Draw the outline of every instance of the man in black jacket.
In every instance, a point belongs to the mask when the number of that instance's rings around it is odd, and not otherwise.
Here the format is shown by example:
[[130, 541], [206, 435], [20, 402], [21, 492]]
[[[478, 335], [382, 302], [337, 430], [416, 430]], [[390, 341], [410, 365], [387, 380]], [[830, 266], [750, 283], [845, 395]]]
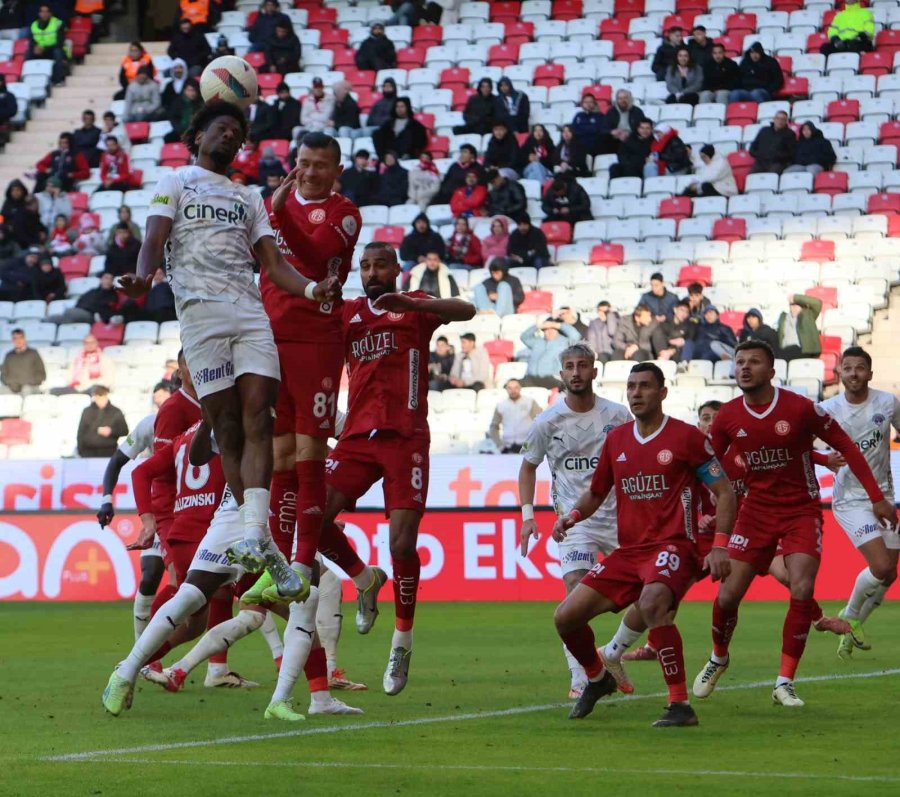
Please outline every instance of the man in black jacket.
[[110, 458], [117, 448], [118, 439], [128, 434], [128, 425], [122, 411], [109, 402], [109, 389], [99, 385], [93, 388], [91, 395], [92, 403], [83, 411], [79, 424], [77, 435], [77, 443], [78, 455], [84, 458], [95, 457]]
[[653, 123], [645, 119], [638, 124], [637, 131], [630, 136], [622, 145], [618, 154], [618, 163], [611, 166], [610, 171], [610, 177], [642, 177], [645, 164], [651, 152], [651, 147], [653, 140]]
[[493, 81], [486, 77], [479, 80], [476, 93], [469, 97], [463, 112], [465, 124], [453, 128], [454, 134], [465, 134], [472, 133], [483, 135], [491, 132], [495, 120], [502, 117], [503, 113], [499, 98], [493, 92]]
[[379, 71], [383, 69], [395, 68], [397, 64], [397, 58], [394, 44], [385, 34], [384, 24], [376, 22], [371, 25], [371, 35], [359, 45], [355, 58], [355, 62], [358, 69], [363, 70]]
[[615, 100], [604, 116], [600, 128], [598, 154], [617, 154], [621, 146], [637, 129], [638, 124], [646, 118], [642, 110], [635, 105], [632, 93], [626, 89], [619, 89], [616, 93]]
[[362, 149], [355, 152], [353, 158], [353, 165], [349, 168], [344, 170], [339, 177], [342, 194], [359, 207], [376, 204], [375, 200], [378, 189], [378, 174], [369, 168], [370, 154], [367, 150]]
[[698, 96], [701, 103], [709, 103], [713, 102], [727, 104], [729, 100], [730, 93], [740, 86], [740, 70], [738, 64], [732, 59], [726, 57], [724, 45], [720, 44], [713, 44], [711, 58], [704, 66], [704, 74], [703, 89]]
[[250, 130], [249, 137], [256, 141], [273, 138], [273, 132], [277, 123], [277, 117], [275, 108], [267, 103], [260, 95], [257, 101], [248, 110], [248, 116], [250, 123]]
[[542, 206], [547, 221], [564, 221], [573, 225], [580, 221], [593, 220], [590, 205], [590, 199], [583, 187], [573, 179], [556, 178], [543, 196]]
[[276, 23], [275, 36], [268, 41], [264, 49], [267, 71], [276, 72], [282, 75], [300, 71], [300, 63], [302, 55], [302, 46], [289, 21]]
[[115, 314], [119, 299], [114, 283], [113, 275], [105, 271], [100, 277], [100, 285], [79, 297], [74, 307], [66, 309], [63, 313], [46, 317], [48, 322], [57, 324], [66, 323], [92, 323], [97, 320], [109, 323], [111, 317]]
[[99, 164], [101, 153], [98, 146], [101, 130], [95, 124], [95, 112], [87, 108], [82, 114], [82, 127], [75, 129], [72, 134], [72, 150], [83, 155], [91, 168], [97, 168]]
[[796, 137], [794, 133], [788, 126], [788, 115], [781, 110], [775, 116], [771, 125], [760, 129], [750, 147], [749, 152], [755, 161], [750, 173], [773, 173], [780, 174], [792, 163], [796, 144]]
[[424, 262], [428, 252], [435, 252], [440, 256], [441, 262], [446, 256], [446, 250], [444, 241], [438, 232], [431, 228], [430, 221], [425, 213], [421, 213], [414, 219], [412, 231], [405, 236], [400, 247], [400, 258], [404, 265], [404, 270], [408, 270], [419, 263]]
[[675, 63], [675, 57], [678, 49], [684, 47], [683, 30], [680, 26], [672, 26], [666, 32], [666, 38], [656, 51], [651, 68], [659, 82], [665, 80], [665, 74], [669, 67]]
[[732, 91], [729, 97], [729, 102], [755, 102], [759, 103], [772, 100], [784, 84], [784, 76], [780, 65], [776, 59], [766, 54], [762, 45], [758, 42], [754, 42], [746, 52], [739, 67], [740, 73], [740, 87]]
[[203, 32], [195, 28], [190, 19], [182, 18], [179, 22], [178, 29], [173, 33], [167, 53], [173, 60], [180, 58], [187, 64], [189, 77], [198, 77], [211, 59], [211, 48]]
[[502, 173], [495, 169], [490, 169], [485, 177], [489, 187], [487, 208], [489, 216], [502, 215], [515, 218], [527, 210], [527, 199], [524, 190], [520, 184], [505, 177]]
[[510, 234], [507, 248], [508, 258], [514, 265], [532, 267], [539, 269], [550, 264], [550, 256], [545, 235], [541, 229], [532, 225], [529, 213], [523, 212], [516, 217], [516, 229]]
[[42, 359], [37, 351], [28, 347], [25, 334], [22, 329], [17, 328], [12, 330], [11, 337], [13, 348], [6, 355], [0, 368], [0, 393], [12, 393], [25, 396], [40, 392], [40, 385], [46, 380], [46, 370]]
[[711, 60], [714, 43], [707, 35], [706, 28], [702, 25], [697, 25], [693, 27], [691, 39], [688, 41], [687, 46], [693, 62], [702, 68]]
[[141, 246], [141, 242], [135, 239], [128, 224], [123, 221], [116, 225], [113, 239], [109, 246], [106, 254], [105, 267], [115, 278], [128, 273], [136, 273], [138, 256]]
[[7, 88], [5, 75], [0, 75], [0, 146], [5, 145], [9, 140], [11, 133], [11, 122], [18, 112], [18, 100]]
[[691, 312], [689, 302], [685, 299], [674, 306], [671, 320], [667, 320], [660, 323], [655, 332], [653, 347], [659, 359], [680, 362], [692, 360], [693, 344], [698, 325], [691, 320], [690, 316]]
[[460, 148], [460, 152], [458, 160], [450, 166], [441, 183], [440, 189], [432, 204], [448, 204], [455, 191], [465, 185], [466, 176], [470, 171], [475, 172], [479, 179], [479, 183], [483, 182], [485, 170], [477, 160], [477, 150], [470, 144], [463, 144]]
[[0, 300], [13, 302], [25, 300], [32, 298], [32, 287], [39, 262], [40, 250], [36, 247], [31, 247], [24, 255], [10, 260], [0, 266]]
[[301, 107], [299, 101], [291, 96], [289, 86], [283, 81], [276, 86], [277, 100], [271, 107], [274, 113], [275, 121], [271, 128], [268, 138], [290, 140], [293, 136], [293, 129], [300, 125], [300, 113]]
[[251, 52], [262, 52], [270, 40], [274, 38], [276, 25], [280, 23], [285, 23], [291, 28], [290, 19], [283, 13], [279, 11], [279, 3], [275, 0], [265, 0], [263, 6], [249, 32], [249, 37], [251, 44]]
[[152, 321], [159, 323], [176, 320], [176, 314], [174, 296], [163, 269], [159, 267], [154, 274], [151, 288], [142, 306], [130, 299], [122, 306], [121, 311], [126, 323], [137, 320]]

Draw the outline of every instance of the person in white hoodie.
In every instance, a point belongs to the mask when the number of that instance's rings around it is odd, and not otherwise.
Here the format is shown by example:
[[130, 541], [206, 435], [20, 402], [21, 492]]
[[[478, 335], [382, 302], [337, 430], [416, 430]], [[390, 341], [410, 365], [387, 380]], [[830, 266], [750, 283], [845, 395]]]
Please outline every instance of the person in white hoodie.
[[699, 156], [695, 156], [693, 173], [694, 181], [686, 187], [682, 194], [684, 196], [700, 196], [704, 197], [717, 196], [729, 197], [738, 194], [738, 187], [731, 168], [727, 158], [716, 153], [715, 148], [708, 143], [700, 149]]
[[334, 112], [334, 97], [326, 93], [322, 77], [313, 77], [311, 90], [301, 104], [300, 123], [302, 130], [301, 135], [310, 132], [321, 132], [332, 125], [332, 119]]

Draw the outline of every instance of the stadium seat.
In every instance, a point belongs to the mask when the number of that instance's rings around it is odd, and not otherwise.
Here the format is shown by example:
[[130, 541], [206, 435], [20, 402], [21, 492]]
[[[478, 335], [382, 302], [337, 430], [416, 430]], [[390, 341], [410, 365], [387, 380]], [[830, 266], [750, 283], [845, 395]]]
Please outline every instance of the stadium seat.
[[833, 241], [814, 240], [803, 242], [799, 259], [802, 261], [812, 261], [821, 262], [834, 260], [835, 254], [835, 245]]
[[517, 314], [551, 313], [553, 309], [553, 295], [550, 291], [533, 290], [525, 292], [525, 297], [523, 302], [517, 309]]
[[838, 293], [836, 288], [827, 286], [816, 286], [806, 290], [805, 294], [821, 300], [822, 302], [823, 311], [836, 308], [838, 305]]
[[403, 227], [389, 226], [377, 228], [375, 231], [373, 240], [391, 244], [398, 248], [402, 243], [405, 233]]
[[660, 218], [669, 218], [679, 220], [689, 218], [692, 214], [692, 200], [688, 197], [671, 197], [661, 201], [659, 207], [659, 214]]
[[111, 345], [122, 345], [125, 329], [124, 325], [99, 322], [95, 322], [91, 327], [91, 333], [96, 337], [101, 349]]
[[697, 282], [701, 283], [705, 287], [712, 285], [712, 270], [709, 266], [695, 265], [689, 265], [679, 269], [677, 284], [678, 287], [686, 287], [692, 283]]
[[547, 239], [547, 243], [551, 246], [565, 244], [569, 243], [572, 239], [572, 228], [570, 223], [554, 221], [555, 222], [545, 222], [541, 224], [541, 229], [544, 233]]
[[867, 206], [867, 213], [871, 214], [894, 215], [900, 214], [900, 193], [877, 193], [869, 196]]
[[80, 277], [87, 277], [91, 262], [91, 257], [87, 255], [73, 255], [60, 258], [58, 265], [59, 268], [67, 280]]
[[814, 178], [813, 189], [815, 193], [819, 193], [828, 194], [832, 196], [848, 192], [849, 175], [845, 172], [831, 171], [818, 173]]
[[713, 239], [719, 241], [739, 241], [745, 239], [746, 235], [746, 223], [744, 219], [740, 218], [725, 217], [716, 221], [713, 226]]
[[[596, 245], [591, 249], [590, 260], [590, 265], [613, 266], [621, 265], [624, 261], [624, 248], [621, 244], [605, 243], [604, 244]], [[897, 234], [900, 235], [900, 229]]]

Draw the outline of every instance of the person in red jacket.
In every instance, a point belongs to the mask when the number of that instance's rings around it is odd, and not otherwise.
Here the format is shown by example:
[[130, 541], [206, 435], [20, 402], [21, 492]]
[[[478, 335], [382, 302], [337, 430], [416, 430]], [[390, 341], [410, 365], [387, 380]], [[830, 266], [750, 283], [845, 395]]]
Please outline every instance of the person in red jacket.
[[468, 219], [464, 217], [456, 219], [454, 233], [447, 241], [447, 260], [451, 267], [465, 266], [472, 268], [481, 268], [484, 263], [481, 247], [481, 243], [477, 236], [470, 230]]
[[471, 171], [465, 175], [465, 184], [454, 192], [450, 201], [450, 207], [455, 217], [468, 218], [472, 216], [486, 216], [485, 208], [488, 194], [486, 187], [480, 183], [478, 173]]
[[72, 135], [66, 132], [59, 135], [58, 148], [45, 155], [36, 165], [36, 177], [35, 194], [43, 191], [49, 178], [54, 175], [60, 179], [62, 191], [69, 192], [76, 190], [76, 182], [87, 179], [90, 175], [90, 167], [83, 154], [75, 152], [72, 146]]
[[127, 154], [121, 147], [116, 136], [107, 136], [106, 141], [107, 150], [101, 155], [100, 168], [101, 186], [96, 190], [117, 190], [126, 191], [136, 187], [134, 177], [130, 168], [130, 161]]

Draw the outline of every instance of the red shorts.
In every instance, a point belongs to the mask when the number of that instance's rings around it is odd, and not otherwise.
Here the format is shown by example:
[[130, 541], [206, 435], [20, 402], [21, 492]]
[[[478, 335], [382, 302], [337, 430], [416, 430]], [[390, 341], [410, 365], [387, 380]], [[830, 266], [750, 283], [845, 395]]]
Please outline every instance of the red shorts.
[[766, 575], [775, 555], [789, 555], [795, 553], [804, 553], [817, 559], [821, 558], [822, 542], [822, 518], [820, 514], [810, 514], [775, 517], [762, 515], [755, 511], [753, 515], [741, 509], [728, 544], [728, 552], [731, 559], [750, 563], [760, 575]]
[[669, 587], [674, 596], [676, 606], [699, 575], [700, 566], [696, 558], [696, 547], [692, 541], [686, 539], [637, 548], [619, 548], [593, 567], [584, 577], [581, 582], [608, 598], [621, 610], [637, 601], [644, 587], [652, 583], [662, 583]]
[[280, 342], [277, 346], [281, 368], [281, 380], [275, 408], [276, 413], [274, 432], [275, 436], [292, 433], [321, 438], [334, 437], [337, 399], [339, 393], [344, 357], [343, 345], [341, 341], [334, 343], [312, 343]]
[[426, 437], [407, 438], [392, 432], [383, 432], [371, 437], [360, 435], [341, 437], [326, 462], [326, 484], [354, 502], [368, 491], [379, 479], [383, 479], [383, 491], [386, 517], [393, 509], [412, 509], [423, 513], [426, 505], [429, 477], [429, 454], [430, 440]]
[[161, 549], [164, 561], [167, 566], [171, 565], [174, 569], [176, 584], [180, 585], [184, 583], [191, 564], [198, 548], [199, 542], [184, 540], [168, 540], [164, 542], [161, 539]]

